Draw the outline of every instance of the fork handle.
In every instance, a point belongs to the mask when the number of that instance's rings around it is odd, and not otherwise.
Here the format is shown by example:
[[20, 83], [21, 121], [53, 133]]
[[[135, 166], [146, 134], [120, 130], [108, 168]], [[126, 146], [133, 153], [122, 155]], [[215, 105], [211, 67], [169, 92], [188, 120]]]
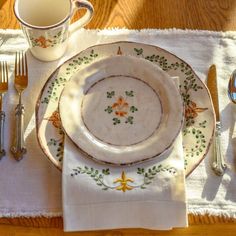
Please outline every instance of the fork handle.
[[17, 161], [20, 161], [23, 157], [23, 156], [26, 152], [27, 151], [24, 143], [24, 105], [20, 103], [19, 103], [16, 108], [15, 110], [16, 124], [16, 131], [15, 135], [14, 142], [13, 146], [11, 147], [11, 151], [14, 157]]
[[5, 157], [6, 152], [5, 154], [4, 145], [4, 127], [5, 117], [5, 113], [4, 111], [0, 111], [0, 161], [4, 155]]

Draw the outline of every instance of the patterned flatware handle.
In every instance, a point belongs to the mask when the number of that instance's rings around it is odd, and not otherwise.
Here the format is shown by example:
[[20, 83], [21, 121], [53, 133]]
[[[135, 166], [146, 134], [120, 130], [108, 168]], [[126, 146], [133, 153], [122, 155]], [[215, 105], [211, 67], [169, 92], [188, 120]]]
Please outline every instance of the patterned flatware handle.
[[24, 142], [24, 105], [20, 103], [19, 103], [16, 108], [15, 112], [16, 120], [16, 129], [14, 141], [14, 145], [11, 147], [11, 151], [13, 154], [14, 158], [18, 161], [20, 161], [23, 157], [27, 150], [26, 149]]
[[224, 160], [224, 159], [221, 148], [221, 127], [220, 122], [216, 122], [216, 128], [214, 140], [214, 154], [213, 159], [212, 168], [216, 175], [222, 176], [227, 168], [227, 166]]
[[5, 113], [6, 112], [2, 111], [0, 113], [0, 161], [4, 155], [5, 157], [6, 152], [5, 154], [4, 145], [4, 127], [5, 117]]

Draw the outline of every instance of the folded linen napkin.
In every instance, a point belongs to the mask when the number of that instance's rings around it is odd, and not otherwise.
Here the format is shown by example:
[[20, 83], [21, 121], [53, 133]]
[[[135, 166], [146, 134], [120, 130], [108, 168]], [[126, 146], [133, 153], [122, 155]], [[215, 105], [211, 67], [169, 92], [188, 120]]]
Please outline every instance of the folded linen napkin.
[[[176, 227], [186, 227], [188, 224], [187, 218], [185, 190], [185, 182], [184, 163], [182, 143], [182, 134], [179, 134], [171, 150], [160, 158], [130, 167], [113, 167], [96, 163], [83, 155], [67, 136], [65, 140], [62, 179], [63, 201], [63, 210], [64, 230], [69, 231], [92, 230], [122, 228], [143, 228], [167, 230]], [[173, 81], [178, 85], [178, 77], [173, 77]]]
[[166, 230], [176, 227], [187, 227], [187, 221], [184, 168], [182, 141], [182, 134], [180, 134], [175, 143], [168, 158], [159, 160], [154, 160], [130, 167], [112, 167], [99, 164], [85, 157], [69, 139], [65, 137], [65, 142], [63, 166], [62, 176], [63, 200], [63, 209], [64, 231], [71, 231], [94, 230], [122, 228], [142, 228]]

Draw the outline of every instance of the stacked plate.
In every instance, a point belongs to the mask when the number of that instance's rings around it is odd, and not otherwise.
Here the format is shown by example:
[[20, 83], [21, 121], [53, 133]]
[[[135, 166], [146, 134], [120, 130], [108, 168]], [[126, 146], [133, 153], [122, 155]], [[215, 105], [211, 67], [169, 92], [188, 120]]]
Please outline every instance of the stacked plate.
[[183, 103], [178, 89], [169, 75], [162, 70], [156, 65], [146, 60], [128, 56], [113, 56], [94, 63], [82, 70], [76, 73], [66, 85], [62, 93], [59, 104], [59, 111], [64, 131], [79, 148], [90, 157], [101, 162], [118, 165], [132, 164], [160, 156], [169, 149], [182, 128], [183, 120]]
[[[63, 154], [64, 136], [68, 136], [86, 156], [100, 162], [115, 165], [128, 165], [137, 163], [161, 156], [170, 148], [181, 130], [183, 131], [183, 144], [185, 159], [186, 176], [196, 168], [208, 151], [214, 129], [214, 118], [212, 106], [208, 91], [203, 83], [196, 75], [188, 64], [174, 55], [160, 48], [150, 45], [131, 42], [118, 42], [110, 44], [97, 45], [87, 49], [67, 61], [52, 74], [41, 91], [36, 108], [36, 115], [38, 139], [42, 149], [50, 160], [61, 170]], [[173, 81], [172, 76], [179, 76], [179, 89]]]

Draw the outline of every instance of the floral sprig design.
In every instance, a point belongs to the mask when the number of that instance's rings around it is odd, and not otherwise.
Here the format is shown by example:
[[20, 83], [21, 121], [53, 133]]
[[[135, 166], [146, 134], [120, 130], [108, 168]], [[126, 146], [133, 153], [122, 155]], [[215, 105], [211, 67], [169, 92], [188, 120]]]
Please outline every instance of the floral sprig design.
[[160, 164], [160, 165], [149, 168], [147, 170], [143, 168], [138, 168], [137, 171], [137, 175], [141, 175], [143, 177], [141, 181], [138, 181], [133, 178], [127, 177], [126, 171], [122, 171], [121, 176], [122, 177], [114, 179], [113, 184], [113, 185], [107, 183], [106, 180], [106, 176], [108, 176], [111, 174], [109, 168], [108, 169], [104, 169], [100, 171], [92, 167], [83, 166], [85, 167], [78, 166], [77, 168], [72, 169], [71, 177], [74, 177], [81, 174], [85, 174], [91, 177], [91, 178], [96, 184], [98, 186], [103, 190], [116, 190], [124, 192], [133, 190], [134, 189], [146, 189], [148, 185], [150, 185], [154, 180], [157, 175], [162, 172], [167, 172], [171, 175], [176, 175], [177, 171], [174, 167], [164, 166]]
[[[132, 91], [125, 91], [126, 98], [122, 97], [124, 96], [119, 96], [116, 100], [112, 105], [109, 105], [103, 110], [109, 114], [113, 113], [116, 117], [115, 117], [112, 119], [113, 123], [113, 125], [116, 125], [121, 123], [121, 118], [123, 117], [125, 118], [124, 123], [127, 124], [133, 124], [134, 120], [134, 117], [130, 115], [129, 116], [129, 112], [134, 113], [138, 111], [138, 107], [137, 109], [133, 104], [131, 107], [127, 101], [128, 96], [129, 97], [134, 97], [134, 91], [130, 90]], [[111, 99], [111, 98], [115, 96], [115, 91], [111, 91], [110, 93], [108, 90], [107, 94], [107, 98]]]
[[190, 100], [185, 104], [185, 126], [187, 126], [187, 127], [192, 125], [196, 122], [195, 121], [194, 119], [199, 115], [197, 114], [203, 112], [207, 110], [207, 108], [205, 108], [197, 107], [197, 104], [194, 102]]
[[62, 33], [62, 31], [59, 31], [58, 33], [49, 38], [47, 38], [43, 36], [42, 35], [36, 38], [35, 38], [31, 36], [30, 38], [31, 44], [32, 42], [32, 47], [39, 47], [44, 48], [53, 47], [58, 44], [61, 43], [62, 43], [66, 40], [65, 33]]
[[32, 47], [36, 47], [47, 48], [51, 46], [52, 44], [52, 40], [50, 39], [48, 39], [43, 36], [40, 36], [36, 38], [32, 37], [30, 38], [32, 45]]

